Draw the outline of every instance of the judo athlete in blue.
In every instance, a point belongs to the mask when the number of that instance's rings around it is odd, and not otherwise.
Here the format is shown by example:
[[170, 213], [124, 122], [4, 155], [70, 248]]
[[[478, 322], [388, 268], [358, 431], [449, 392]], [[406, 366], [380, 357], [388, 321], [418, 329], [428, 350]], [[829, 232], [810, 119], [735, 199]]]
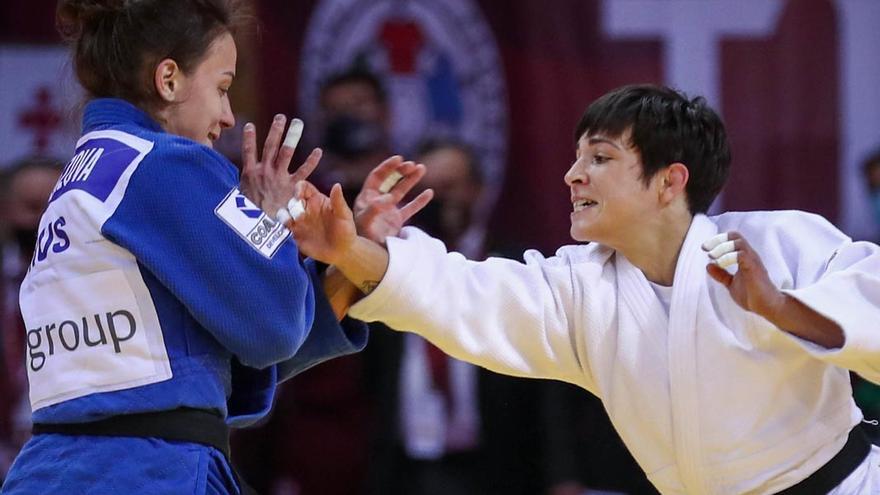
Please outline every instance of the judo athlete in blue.
[[228, 459], [228, 428], [247, 425], [268, 414], [277, 383], [323, 360], [363, 349], [368, 334], [363, 323], [342, 320], [328, 298], [327, 274], [309, 259], [303, 262], [288, 230], [263, 211], [276, 211], [288, 198], [294, 182], [308, 174], [320, 158], [316, 151], [293, 176], [286, 171], [294, 150], [279, 145], [285, 118], [276, 116], [258, 163], [253, 125], [245, 126], [245, 167], [250, 173], [240, 187], [238, 169], [210, 146], [233, 121], [227, 93], [235, 72], [234, 5], [224, 0], [144, 0], [137, 2], [60, 1], [58, 18], [75, 40], [77, 75], [90, 96], [83, 116], [83, 134], [52, 195], [40, 224], [38, 246], [19, 297], [27, 331], [26, 360], [35, 433], [16, 459], [1, 492], [5, 494], [234, 494], [244, 492]]

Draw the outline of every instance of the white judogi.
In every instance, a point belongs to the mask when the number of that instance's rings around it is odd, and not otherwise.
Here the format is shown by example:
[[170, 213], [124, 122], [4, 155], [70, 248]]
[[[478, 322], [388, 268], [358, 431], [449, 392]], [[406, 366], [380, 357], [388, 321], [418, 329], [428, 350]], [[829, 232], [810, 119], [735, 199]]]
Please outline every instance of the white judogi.
[[[381, 321], [394, 328], [417, 331], [453, 356], [510, 375], [558, 379], [577, 384], [601, 398], [621, 436], [653, 483], [665, 494], [771, 494], [798, 483], [831, 459], [842, 447], [851, 428], [863, 419], [852, 399], [847, 368], [877, 383], [880, 379], [880, 250], [874, 244], [852, 241], [819, 216], [798, 212], [727, 213], [717, 217], [695, 216], [676, 265], [669, 316], [645, 276], [624, 257], [599, 244], [565, 246], [549, 259], [533, 251], [525, 253], [525, 264], [504, 259], [470, 262], [414, 228], [403, 229], [402, 239], [388, 238], [390, 266], [377, 290], [352, 307], [349, 315], [368, 321]], [[709, 259], [699, 246], [718, 232], [739, 230], [760, 255], [775, 285], [840, 325], [847, 336], [844, 348], [830, 351], [783, 332], [758, 315], [743, 310], [731, 298], [726, 288], [709, 278], [705, 268]], [[855, 472], [845, 483], [880, 488], [876, 467]]]

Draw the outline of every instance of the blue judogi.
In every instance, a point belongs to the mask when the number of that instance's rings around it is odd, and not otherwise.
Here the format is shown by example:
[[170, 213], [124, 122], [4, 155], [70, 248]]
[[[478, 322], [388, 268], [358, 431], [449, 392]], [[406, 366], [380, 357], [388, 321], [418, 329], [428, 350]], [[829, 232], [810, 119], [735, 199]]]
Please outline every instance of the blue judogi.
[[[81, 423], [119, 415], [171, 410], [183, 407], [215, 411], [235, 427], [250, 424], [268, 413], [277, 383], [319, 362], [362, 349], [366, 343], [366, 326], [356, 321], [337, 322], [321, 287], [319, 268], [309, 260], [303, 263], [289, 232], [246, 199], [237, 188], [239, 175], [233, 164], [210, 148], [165, 132], [141, 110], [122, 100], [99, 99], [89, 102], [75, 156], [65, 168], [41, 221], [37, 249], [20, 295], [27, 334], [27, 363], [34, 423]], [[77, 436], [42, 434], [28, 441], [9, 473], [2, 493], [238, 493], [238, 488], [224, 455], [215, 449], [198, 444], [148, 438]]]

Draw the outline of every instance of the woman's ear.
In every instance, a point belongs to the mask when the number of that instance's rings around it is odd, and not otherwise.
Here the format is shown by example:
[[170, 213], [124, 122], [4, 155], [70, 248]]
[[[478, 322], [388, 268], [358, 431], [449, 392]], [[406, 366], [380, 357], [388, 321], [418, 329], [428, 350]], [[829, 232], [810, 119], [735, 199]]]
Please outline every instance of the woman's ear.
[[158, 64], [154, 73], [154, 82], [155, 88], [159, 96], [166, 102], [170, 103], [180, 99], [180, 94], [183, 84], [182, 78], [183, 74], [177, 63], [173, 59], [165, 58]]
[[664, 202], [670, 202], [680, 194], [684, 194], [689, 177], [688, 167], [678, 161], [668, 166], [661, 173], [663, 176], [663, 182], [660, 190], [661, 198]]

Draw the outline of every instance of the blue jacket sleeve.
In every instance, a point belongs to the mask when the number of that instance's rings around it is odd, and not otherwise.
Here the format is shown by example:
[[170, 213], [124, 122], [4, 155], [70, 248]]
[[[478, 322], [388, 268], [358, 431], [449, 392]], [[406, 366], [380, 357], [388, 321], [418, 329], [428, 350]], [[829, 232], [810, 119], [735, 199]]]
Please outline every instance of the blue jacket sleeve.
[[333, 358], [361, 351], [365, 348], [368, 338], [368, 327], [364, 322], [346, 317], [341, 322], [337, 320], [328, 300], [324, 295], [321, 278], [323, 271], [314, 260], [307, 259], [305, 265], [317, 293], [315, 299], [315, 317], [311, 332], [297, 354], [293, 357], [278, 364], [278, 378], [279, 382], [287, 379], [311, 367]]
[[107, 238], [128, 250], [185, 306], [193, 317], [246, 366], [260, 369], [292, 357], [306, 339], [313, 322], [314, 294], [310, 279], [300, 261], [294, 241], [286, 239], [272, 256], [260, 252], [256, 244], [234, 229], [221, 214], [221, 205], [232, 206], [232, 212], [254, 216], [263, 214], [240, 201], [240, 212], [235, 209], [237, 173], [232, 164], [211, 150], [191, 143], [173, 141], [156, 147], [144, 160], [132, 175], [123, 199], [111, 217], [104, 223], [102, 231]]
[[232, 361], [231, 371], [232, 381], [232, 392], [227, 402], [228, 416], [227, 421], [230, 426], [243, 427], [251, 425], [265, 416], [271, 408], [277, 383], [287, 379], [311, 367], [333, 358], [363, 350], [368, 340], [368, 326], [364, 323], [347, 317], [338, 323], [332, 309], [322, 290], [322, 280], [323, 270], [310, 258], [304, 264], [316, 290], [314, 322], [307, 338], [294, 357], [268, 368], [259, 370], [244, 366], [236, 360]]

